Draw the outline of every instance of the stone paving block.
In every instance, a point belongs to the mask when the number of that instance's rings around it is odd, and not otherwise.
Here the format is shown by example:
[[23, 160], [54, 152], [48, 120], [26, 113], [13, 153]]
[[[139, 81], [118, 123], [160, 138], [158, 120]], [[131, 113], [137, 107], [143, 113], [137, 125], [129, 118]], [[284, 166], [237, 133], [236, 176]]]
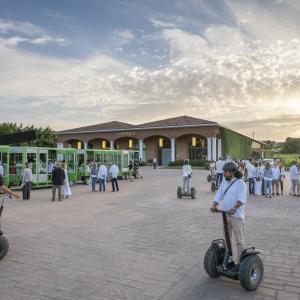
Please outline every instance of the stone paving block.
[[171, 170], [143, 168], [144, 180], [132, 183], [121, 181], [121, 193], [91, 193], [90, 186], [78, 185], [73, 186], [73, 197], [60, 203], [49, 201], [51, 190], [32, 190], [32, 199], [28, 201], [8, 201], [2, 219], [11, 246], [8, 256], [0, 262], [0, 300], [113, 300], [204, 300], [249, 300], [264, 300], [299, 299], [300, 291], [300, 208], [299, 201], [287, 196], [279, 197], [270, 201], [263, 198], [249, 197], [246, 207], [247, 216], [245, 232], [247, 246], [254, 245], [263, 251], [262, 257], [265, 265], [265, 279], [262, 286], [256, 292], [246, 293], [238, 282], [223, 278], [212, 279], [208, 277], [203, 268], [203, 257], [212, 240], [222, 237], [222, 222], [218, 215], [211, 214], [208, 209], [214, 196], [206, 180], [207, 171], [194, 170], [193, 182], [197, 185], [198, 197], [194, 202], [189, 199], [176, 199], [176, 189], [181, 177], [180, 170]]

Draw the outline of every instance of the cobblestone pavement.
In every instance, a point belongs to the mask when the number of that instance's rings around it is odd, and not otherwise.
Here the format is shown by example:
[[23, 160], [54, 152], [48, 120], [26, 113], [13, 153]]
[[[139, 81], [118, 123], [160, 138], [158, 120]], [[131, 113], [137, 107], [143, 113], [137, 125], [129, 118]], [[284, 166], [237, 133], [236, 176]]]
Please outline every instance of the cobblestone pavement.
[[255, 292], [245, 292], [238, 283], [223, 278], [211, 279], [203, 271], [203, 257], [212, 240], [222, 235], [221, 219], [219, 215], [211, 214], [208, 209], [213, 196], [205, 179], [207, 171], [195, 171], [192, 180], [198, 189], [197, 200], [176, 198], [176, 189], [181, 180], [180, 170], [153, 169], [143, 169], [144, 180], [132, 182], [121, 182], [121, 192], [111, 194], [110, 190], [105, 193], [92, 193], [89, 186], [78, 185], [73, 188], [74, 197], [60, 202], [50, 202], [50, 190], [32, 191], [32, 201], [8, 201], [4, 211], [2, 223], [10, 243], [9, 255], [0, 262], [0, 300], [70, 299], [99, 300], [114, 299], [148, 300], [239, 299], [284, 299], [289, 300], [300, 299], [300, 198], [294, 198], [287, 195], [270, 199], [250, 197], [247, 206], [246, 234], [247, 244], [254, 245], [264, 251], [265, 278], [261, 288]]

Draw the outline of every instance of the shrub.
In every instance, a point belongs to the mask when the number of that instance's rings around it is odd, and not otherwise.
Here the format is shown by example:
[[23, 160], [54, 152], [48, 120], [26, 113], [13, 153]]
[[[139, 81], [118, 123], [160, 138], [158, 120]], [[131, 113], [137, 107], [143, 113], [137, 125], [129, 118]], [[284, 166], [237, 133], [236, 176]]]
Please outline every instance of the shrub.
[[[191, 166], [194, 167], [192, 166], [199, 167], [204, 167], [208, 169], [209, 165], [209, 163], [207, 161], [203, 160], [191, 160], [190, 163]], [[177, 160], [173, 162], [171, 162], [170, 161], [169, 166], [181, 166], [179, 167], [183, 166], [184, 162], [184, 160]]]

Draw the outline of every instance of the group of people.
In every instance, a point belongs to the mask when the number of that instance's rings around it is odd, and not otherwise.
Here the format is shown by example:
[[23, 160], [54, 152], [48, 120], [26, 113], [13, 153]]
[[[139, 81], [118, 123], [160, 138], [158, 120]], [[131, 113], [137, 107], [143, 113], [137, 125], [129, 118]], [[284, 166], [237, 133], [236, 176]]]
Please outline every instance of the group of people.
[[[258, 197], [263, 195], [269, 198], [275, 195], [283, 195], [284, 191], [284, 182], [286, 178], [285, 167], [282, 161], [278, 160], [272, 163], [269, 161], [263, 162], [262, 160], [256, 161], [252, 159], [235, 161], [234, 161], [242, 175], [244, 180], [249, 182], [249, 194], [254, 195]], [[223, 179], [223, 167], [230, 159], [223, 160], [221, 156], [216, 162], [211, 161], [210, 166], [210, 174], [216, 181], [216, 188], [218, 189]], [[295, 195], [293, 196], [299, 195], [300, 190], [299, 183], [299, 168], [296, 161], [295, 161], [290, 169], [291, 185], [290, 194]]]
[[99, 181], [99, 189], [100, 193], [101, 191], [105, 192], [106, 190], [106, 183], [108, 176], [111, 180], [112, 188], [112, 192], [119, 191], [118, 178], [118, 176], [120, 172], [119, 168], [115, 162], [113, 162], [113, 163], [109, 170], [107, 169], [106, 162], [102, 162], [98, 167], [97, 163], [93, 162], [92, 164], [91, 162], [90, 173], [90, 177], [92, 189], [93, 192], [96, 192], [96, 189], [97, 181]]

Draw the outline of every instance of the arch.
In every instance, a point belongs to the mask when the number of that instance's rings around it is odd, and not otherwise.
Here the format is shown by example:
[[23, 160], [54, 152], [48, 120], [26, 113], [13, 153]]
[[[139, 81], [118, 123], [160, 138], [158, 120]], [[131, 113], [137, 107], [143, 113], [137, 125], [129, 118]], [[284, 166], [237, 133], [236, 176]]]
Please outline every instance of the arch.
[[136, 137], [128, 136], [121, 136], [123, 137], [119, 137], [114, 140], [115, 148], [118, 149], [130, 150], [134, 150], [138, 151], [139, 149], [139, 141]]
[[176, 159], [178, 160], [182, 160], [187, 158], [191, 160], [206, 160], [207, 158], [207, 139], [205, 136], [198, 134], [194, 134], [190, 133], [188, 134], [184, 134], [176, 138], [176, 154], [177, 152]]
[[168, 164], [171, 160], [171, 140], [169, 137], [162, 135], [151, 135], [153, 136], [149, 136], [143, 140], [145, 145], [146, 151], [146, 160], [148, 161], [152, 161], [154, 157], [155, 158], [156, 158], [159, 165], [168, 165]]
[[97, 138], [90, 139], [88, 142], [88, 149], [110, 149], [110, 141], [106, 139], [101, 137], [97, 137]]
[[[74, 139], [70, 139], [63, 142], [65, 147], [67, 148], [84, 149], [84, 142], [83, 140], [72, 138]], [[80, 142], [80, 146], [79, 144]]]

